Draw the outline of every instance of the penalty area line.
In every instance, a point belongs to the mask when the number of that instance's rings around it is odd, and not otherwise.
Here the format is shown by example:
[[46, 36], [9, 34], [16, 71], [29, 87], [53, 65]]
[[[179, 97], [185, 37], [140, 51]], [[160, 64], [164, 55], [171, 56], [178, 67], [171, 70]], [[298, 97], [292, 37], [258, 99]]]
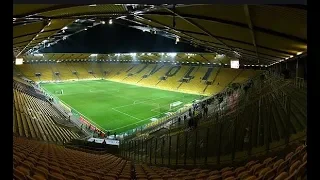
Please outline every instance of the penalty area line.
[[111, 109], [115, 111], [116, 111], [127, 116], [128, 116], [137, 120], [142, 120], [138, 118], [130, 115], [121, 111], [118, 110], [114, 108]]
[[162, 113], [158, 114], [155, 115], [142, 120], [129, 124], [115, 129], [111, 130], [112, 131], [124, 128], [130, 126], [134, 124], [138, 124], [136, 123], [147, 121], [154, 117], [155, 117], [161, 114]]

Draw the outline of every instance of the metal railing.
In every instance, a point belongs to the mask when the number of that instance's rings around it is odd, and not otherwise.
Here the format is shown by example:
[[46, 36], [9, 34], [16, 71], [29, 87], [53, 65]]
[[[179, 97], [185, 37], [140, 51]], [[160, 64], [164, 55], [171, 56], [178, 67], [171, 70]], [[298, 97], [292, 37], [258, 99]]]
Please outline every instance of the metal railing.
[[[154, 136], [143, 136], [139, 138], [129, 140], [121, 141], [120, 148], [122, 157], [138, 162], [142, 162], [150, 164], [172, 166], [187, 165], [191, 165], [195, 166], [202, 165], [221, 164], [225, 163], [245, 160], [255, 155], [267, 154], [273, 151], [281, 149], [306, 137], [306, 116], [299, 112], [294, 111], [294, 108], [304, 107], [304, 103], [298, 104], [298, 102], [302, 102], [304, 98], [304, 94], [297, 96], [289, 94], [289, 90], [296, 88], [292, 84], [285, 80], [272, 77], [274, 81], [265, 81], [260, 83], [256, 83], [248, 99], [244, 99], [242, 104], [232, 113], [224, 113], [220, 114], [214, 113], [210, 114], [209, 119], [200, 124], [194, 129], [181, 128], [177, 131], [169, 130], [161, 134]], [[253, 100], [251, 97], [252, 94], [256, 96]]]
[[294, 84], [297, 88], [302, 89], [306, 88], [307, 86], [307, 84], [303, 78], [297, 77], [294, 79]]
[[[177, 111], [170, 115], [162, 118], [156, 121], [136, 128], [132, 130], [126, 132], [122, 134], [123, 141], [124, 140], [128, 140], [136, 137], [140, 135], [148, 134], [149, 133], [160, 129], [166, 127], [172, 128], [171, 125], [175, 125], [176, 127], [178, 118], [182, 116], [186, 113], [188, 113], [188, 110], [192, 107], [190, 106], [191, 107], [186, 107]], [[218, 110], [221, 114], [223, 112], [227, 112], [230, 108], [231, 107], [237, 107], [236, 104], [232, 105], [225, 103], [225, 105], [221, 105], [222, 103], [221, 104], [217, 103], [215, 108], [213, 109], [216, 109], [210, 112], [215, 114]], [[242, 85], [246, 84], [251, 81], [255, 82], [256, 87], [259, 83], [261, 74], [257, 74], [256, 76], [248, 80], [242, 84]], [[219, 94], [223, 94], [226, 98], [228, 93], [235, 91], [238, 91], [232, 89], [228, 86], [226, 86]], [[205, 98], [200, 101], [203, 102], [209, 99], [217, 99], [217, 95], [213, 95], [215, 96], [210, 96]], [[235, 103], [240, 103], [244, 101], [243, 92], [239, 91], [240, 93], [239, 101]]]

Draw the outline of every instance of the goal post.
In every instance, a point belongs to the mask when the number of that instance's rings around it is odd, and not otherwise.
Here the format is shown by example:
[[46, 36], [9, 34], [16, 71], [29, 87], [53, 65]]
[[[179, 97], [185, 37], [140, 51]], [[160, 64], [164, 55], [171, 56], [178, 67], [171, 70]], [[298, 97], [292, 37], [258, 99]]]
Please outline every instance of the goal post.
[[171, 110], [177, 107], [183, 103], [181, 101], [177, 101], [177, 102], [170, 103], [170, 110]]
[[54, 93], [55, 94], [63, 94], [64, 93], [63, 89], [59, 90], [55, 90]]

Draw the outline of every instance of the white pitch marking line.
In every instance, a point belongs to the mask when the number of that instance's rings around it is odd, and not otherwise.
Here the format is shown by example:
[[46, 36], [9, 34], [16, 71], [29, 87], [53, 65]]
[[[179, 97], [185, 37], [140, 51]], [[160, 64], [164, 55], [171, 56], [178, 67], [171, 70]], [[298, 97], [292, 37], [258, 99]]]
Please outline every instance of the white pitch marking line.
[[142, 120], [138, 118], [130, 115], [121, 111], [117, 110], [113, 108], [111, 109], [125, 115], [138, 120]]
[[[105, 131], [106, 130], [99, 125], [95, 123], [95, 122], [88, 118], [77, 110], [69, 105], [70, 104], [65, 103], [64, 101], [59, 98], [58, 97], [59, 101], [60, 101], [70, 108], [76, 110], [78, 114], [79, 114], [86, 118], [86, 120], [87, 120], [96, 126]], [[43, 88], [46, 92], [50, 92], [48, 90], [43, 87]]]
[[[133, 101], [135, 102], [134, 103], [125, 105], [121, 106], [113, 107], [118, 109], [119, 108], [120, 108], [134, 105], [146, 103], [147, 102], [156, 100], [165, 98], [167, 97], [160, 97], [158, 98], [150, 99], [145, 101], [141, 101], [137, 103], [135, 103], [137, 101]], [[138, 101], [140, 100], [136, 100]]]
[[125, 126], [124, 126], [111, 130], [112, 131], [124, 128], [125, 127], [132, 126], [130, 125], [136, 124], [140, 122], [147, 121], [154, 117], [155, 117], [161, 114], [162, 113], [155, 115], [150, 117], [143, 120], [138, 121], [127, 125]]

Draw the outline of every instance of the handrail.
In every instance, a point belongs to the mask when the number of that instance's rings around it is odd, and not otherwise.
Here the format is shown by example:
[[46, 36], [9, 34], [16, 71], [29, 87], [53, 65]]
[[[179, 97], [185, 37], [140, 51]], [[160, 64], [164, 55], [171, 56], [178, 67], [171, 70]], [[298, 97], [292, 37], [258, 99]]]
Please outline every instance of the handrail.
[[[277, 131], [276, 133], [280, 139], [270, 139], [269, 135], [275, 130], [270, 128], [267, 122], [276, 117], [271, 117], [276, 115], [269, 110], [267, 110], [276, 104], [273, 103], [285, 103], [282, 112], [284, 117], [279, 117], [283, 123], [288, 123], [289, 119], [286, 119], [286, 116], [293, 112], [288, 112], [286, 102], [279, 99], [278, 101], [270, 101], [265, 97], [276, 96], [280, 98], [288, 96], [292, 96], [290, 94], [279, 97], [279, 93], [288, 87], [292, 88], [290, 81], [275, 78], [276, 83], [266, 83], [267, 87], [262, 87], [266, 90], [270, 89], [271, 92], [267, 91], [261, 91], [262, 94], [257, 93], [257, 97], [248, 101], [245, 105], [241, 104], [237, 110], [230, 114], [222, 114], [217, 121], [214, 117], [214, 113], [210, 115], [214, 119], [209, 121], [205, 121], [195, 129], [185, 134], [185, 128], [170, 129], [163, 134], [159, 134], [152, 137], [159, 140], [157, 142], [165, 140], [161, 138], [164, 137], [167, 145], [158, 144], [157, 151], [152, 148], [152, 154], [145, 156], [144, 149], [140, 149], [140, 141], [145, 144], [145, 138], [137, 139], [138, 145], [128, 149], [124, 141], [121, 147], [123, 152], [130, 151], [130, 154], [125, 153], [121, 154], [128, 159], [132, 159], [133, 156], [142, 156], [142, 159], [147, 158], [149, 163], [157, 162], [157, 164], [161, 164], [160, 161], [164, 163], [163, 159], [171, 155], [169, 152], [178, 152], [184, 156], [188, 156], [186, 162], [186, 158], [180, 156], [178, 157], [173, 156], [171, 160], [166, 159], [166, 162], [171, 162], [171, 165], [189, 164], [193, 161], [192, 165], [201, 165], [219, 162], [226, 162], [225, 160], [221, 160], [220, 157], [225, 156], [229, 157], [228, 161], [232, 162], [241, 158], [246, 158], [258, 154], [265, 153], [269, 151], [281, 148], [286, 146], [290, 143], [298, 141], [306, 136], [304, 129], [296, 129], [296, 131], [283, 131], [285, 127]], [[247, 150], [247, 154], [235, 156], [235, 153], [241, 152], [241, 147], [237, 145], [232, 148], [231, 147], [234, 142], [242, 144], [241, 139], [244, 135], [243, 133], [240, 138], [240, 142], [237, 136], [233, 137], [234, 133], [236, 135], [245, 130], [247, 126], [256, 130], [254, 137], [250, 138], [252, 142], [256, 143], [255, 148], [251, 147]], [[200, 140], [206, 144], [207, 151], [221, 151], [219, 154], [212, 153], [209, 155], [205, 153], [198, 146], [194, 149], [186, 146], [184, 146], [186, 141], [188, 144], [197, 142]], [[211, 136], [209, 141], [204, 139], [209, 137], [209, 134], [205, 134], [206, 130], [208, 132], [210, 128], [210, 132], [217, 133], [224, 137], [224, 140], [220, 146], [219, 141], [213, 139], [220, 138], [217, 135]], [[180, 136], [183, 136], [188, 139], [181, 140], [177, 145], [171, 145], [171, 148], [168, 147], [168, 137], [172, 138], [178, 141]], [[264, 118], [261, 122], [263, 126], [262, 132], [266, 133], [264, 139], [259, 140], [259, 132], [261, 127], [259, 124], [260, 118]], [[258, 106], [261, 102], [263, 106], [267, 106], [261, 112]], [[257, 120], [252, 113], [254, 110], [259, 117]], [[256, 120], [254, 128], [252, 124], [246, 125], [246, 123], [252, 123]], [[259, 83], [254, 91], [259, 92]], [[196, 156], [202, 157], [202, 160], [207, 159], [203, 162], [200, 158], [195, 160]], [[272, 113], [270, 117], [260, 117]], [[192, 138], [188, 137], [189, 133], [192, 133]], [[136, 147], [141, 150], [136, 151]], [[213, 158], [218, 160], [213, 162]], [[211, 140], [213, 144], [209, 145]], [[203, 134], [198, 136], [197, 133]], [[272, 138], [276, 138], [274, 134]], [[279, 144], [275, 142], [279, 140]], [[206, 161], [210, 157], [211, 160]], [[242, 121], [240, 123], [238, 118]], [[220, 150], [216, 149], [218, 146]], [[179, 160], [175, 159], [173, 158], [179, 158]], [[161, 149], [166, 148], [164, 151]], [[270, 97], [273, 99], [276, 97]], [[292, 103], [292, 101], [287, 102]]]
[[[151, 128], [160, 128], [165, 124], [169, 122], [175, 118], [177, 118], [177, 111], [176, 113], [167, 119], [163, 121], [164, 120], [158, 120], [157, 122], [161, 121], [160, 122], [160, 123], [155, 125], [155, 126], [148, 127], [138, 133], [143, 134], [151, 130], [153, 129]], [[250, 78], [242, 84], [245, 84], [251, 81], [256, 80], [254, 81], [259, 80], [261, 73], [257, 73], [255, 77]], [[219, 94], [224, 94], [232, 89], [226, 86]], [[124, 137], [124, 140], [128, 140], [134, 137], [135, 137], [137, 132], [134, 133], [128, 136]], [[217, 95], [212, 95], [214, 96], [209, 96], [201, 100], [202, 102], [206, 100], [210, 99], [216, 96]], [[186, 113], [187, 112], [189, 108], [186, 108], [186, 111], [181, 111], [180, 114]], [[152, 124], [151, 122], [150, 124]], [[147, 124], [146, 126], [148, 126]], [[138, 127], [137, 129], [139, 129]]]

